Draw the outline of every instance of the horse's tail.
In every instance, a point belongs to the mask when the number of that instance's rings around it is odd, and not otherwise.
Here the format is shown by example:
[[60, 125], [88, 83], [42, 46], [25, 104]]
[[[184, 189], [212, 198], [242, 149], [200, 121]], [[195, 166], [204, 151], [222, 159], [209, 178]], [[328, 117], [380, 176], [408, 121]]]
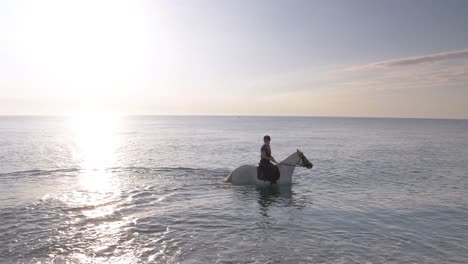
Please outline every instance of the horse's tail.
[[227, 182], [232, 182], [232, 170], [229, 175], [226, 177], [224, 181]]

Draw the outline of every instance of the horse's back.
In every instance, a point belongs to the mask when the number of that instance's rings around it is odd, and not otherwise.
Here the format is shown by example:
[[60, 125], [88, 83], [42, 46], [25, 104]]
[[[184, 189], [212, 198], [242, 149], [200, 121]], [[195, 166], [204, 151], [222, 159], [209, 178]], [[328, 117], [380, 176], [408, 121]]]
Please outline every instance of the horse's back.
[[256, 170], [257, 170], [256, 166], [250, 165], [243, 165], [233, 170], [227, 178], [226, 181], [238, 185], [255, 184], [256, 174]]

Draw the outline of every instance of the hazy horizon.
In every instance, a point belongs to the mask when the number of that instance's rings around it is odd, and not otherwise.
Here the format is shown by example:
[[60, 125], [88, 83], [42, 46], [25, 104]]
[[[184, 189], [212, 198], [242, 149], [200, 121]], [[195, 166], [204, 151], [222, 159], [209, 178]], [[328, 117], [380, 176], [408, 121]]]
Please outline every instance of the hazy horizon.
[[21, 0], [0, 3], [0, 115], [51, 115], [56, 116], [92, 113], [110, 113], [122, 115], [188, 115], [267, 116], [358, 117], [397, 118], [468, 119], [468, 2], [455, 0], [445, 1], [293, 1], [202, 1], [196, 2], [168, 1], [82, 1], [78, 2]]
[[[288, 117], [295, 118], [329, 118], [370, 119], [416, 119], [439, 120], [459, 120], [461, 121], [468, 120], [468, 118], [442, 118], [420, 117], [403, 117], [381, 116], [383, 117], [375, 116], [325, 116], [303, 115], [245, 115], [213, 114], [125, 114], [103, 113], [101, 112], [96, 114], [99, 119], [105, 119], [107, 116], [112, 115], [112, 117], [175, 117], [273, 117], [284, 118]], [[94, 113], [76, 113], [72, 114], [50, 115], [21, 114], [0, 114], [0, 117], [71, 117], [78, 116], [83, 117], [92, 116]]]

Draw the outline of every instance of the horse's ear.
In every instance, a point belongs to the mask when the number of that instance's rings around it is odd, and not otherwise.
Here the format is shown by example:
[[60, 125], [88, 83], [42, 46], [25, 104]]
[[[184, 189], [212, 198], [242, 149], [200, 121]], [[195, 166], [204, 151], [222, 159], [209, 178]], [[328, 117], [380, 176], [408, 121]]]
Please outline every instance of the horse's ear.
[[300, 152], [298, 148], [297, 151], [298, 152]]

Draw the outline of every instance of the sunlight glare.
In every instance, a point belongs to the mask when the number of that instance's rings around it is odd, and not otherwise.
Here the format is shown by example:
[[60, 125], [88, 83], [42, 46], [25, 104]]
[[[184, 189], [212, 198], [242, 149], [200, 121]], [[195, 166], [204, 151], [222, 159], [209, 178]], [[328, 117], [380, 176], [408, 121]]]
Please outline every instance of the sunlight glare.
[[142, 85], [149, 75], [152, 51], [151, 42], [151, 31], [144, 3], [127, 0], [117, 1], [93, 1], [89, 0], [74, 1], [45, 0], [47, 1], [29, 1], [18, 4], [22, 10], [15, 22], [17, 26], [16, 30], [12, 32], [12, 37], [15, 41], [16, 52], [22, 57], [44, 87], [49, 87], [51, 94], [55, 95], [60, 94], [65, 97], [73, 97], [73, 103], [79, 102], [84, 103], [94, 98], [109, 99], [109, 94], [124, 96], [131, 94], [135, 86]]
[[112, 176], [107, 169], [113, 167], [115, 162], [115, 152], [118, 145], [118, 132], [120, 121], [120, 117], [112, 114], [76, 114], [69, 119], [70, 125], [73, 135], [76, 147], [75, 156], [80, 162], [83, 170], [80, 180], [80, 184], [90, 190], [109, 190], [112, 186]]

